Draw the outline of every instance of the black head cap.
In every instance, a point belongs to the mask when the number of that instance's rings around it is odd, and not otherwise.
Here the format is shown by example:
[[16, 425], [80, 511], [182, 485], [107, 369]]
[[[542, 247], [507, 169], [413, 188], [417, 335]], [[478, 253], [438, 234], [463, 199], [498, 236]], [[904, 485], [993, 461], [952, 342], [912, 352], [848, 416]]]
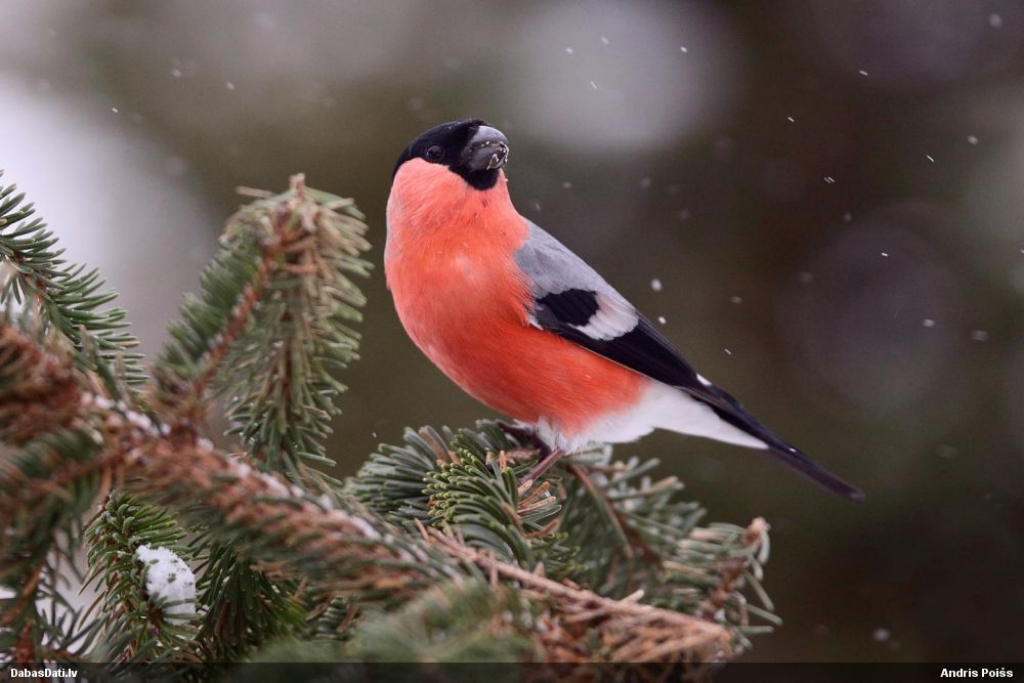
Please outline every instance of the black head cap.
[[430, 163], [443, 165], [466, 180], [469, 185], [480, 190], [491, 189], [497, 182], [500, 170], [506, 163], [509, 152], [508, 141], [502, 133], [480, 119], [468, 119], [443, 124], [422, 133], [400, 155], [394, 169], [393, 176], [407, 160], [422, 159]]

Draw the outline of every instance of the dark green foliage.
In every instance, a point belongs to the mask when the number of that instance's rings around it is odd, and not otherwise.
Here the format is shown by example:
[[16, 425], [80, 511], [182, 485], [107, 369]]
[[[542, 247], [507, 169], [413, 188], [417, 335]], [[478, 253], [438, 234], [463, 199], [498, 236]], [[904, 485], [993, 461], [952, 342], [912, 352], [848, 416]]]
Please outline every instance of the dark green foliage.
[[[44, 539], [19, 538], [20, 550], [5, 552], [0, 571], [0, 585], [6, 589], [4, 597], [0, 598], [0, 615], [3, 619], [3, 626], [0, 630], [0, 661], [10, 661], [10, 654], [18, 649], [20, 635], [27, 633], [41, 646], [33, 652], [40, 661], [45, 657], [53, 658], [63, 653], [87, 652], [93, 645], [99, 624], [91, 623], [67, 591], [71, 584], [82, 580], [79, 568], [75, 562], [75, 550], [80, 547], [83, 534], [80, 519], [73, 516], [59, 518], [52, 513], [34, 527], [38, 533], [49, 527], [51, 535]], [[27, 596], [22, 592], [29, 587], [35, 589]], [[60, 529], [60, 534], [54, 534], [53, 529]]]
[[[567, 489], [563, 527], [570, 535], [576, 548], [574, 580], [599, 588], [602, 593], [621, 597], [659, 582], [658, 561], [679, 537], [684, 539], [704, 512], [696, 504], [680, 501], [677, 494], [682, 487], [673, 480], [665, 480], [652, 487], [647, 474], [659, 464], [655, 459], [642, 463], [634, 459], [617, 470], [610, 468], [610, 451], [606, 451], [593, 461], [587, 485], [578, 480]], [[595, 514], [602, 524], [594, 524]], [[644, 515], [656, 511], [651, 517]]]
[[[15, 194], [16, 186], [0, 186], [0, 302], [33, 306], [43, 326], [57, 330], [81, 350], [85, 333], [91, 336], [103, 361], [120, 363], [129, 382], [138, 383], [146, 379], [140, 364], [141, 355], [126, 351], [139, 343], [127, 330], [126, 312], [118, 308], [99, 309], [116, 299], [116, 291], [102, 291], [104, 284], [96, 270], [86, 270], [86, 266], [69, 263], [62, 258], [63, 249], [53, 249], [57, 239], [40, 218], [31, 219], [35, 210], [33, 204], [23, 204], [24, 194]], [[75, 358], [80, 363], [85, 363], [89, 356], [84, 354]]]
[[168, 325], [168, 334], [170, 338], [156, 362], [156, 378], [160, 383], [172, 381], [179, 383], [198, 380], [207, 367], [203, 362], [216, 339], [226, 332], [232, 317], [231, 312], [238, 305], [247, 287], [256, 280], [262, 256], [258, 233], [251, 232], [236, 235], [229, 248], [223, 248], [217, 251], [200, 276], [201, 296], [186, 293], [179, 320]]
[[[66, 430], [44, 435], [0, 459], [0, 476], [4, 481], [20, 483], [5, 492], [9, 503], [21, 502], [10, 521], [5, 537], [14, 558], [37, 554], [32, 550], [52, 538], [55, 530], [64, 528], [85, 511], [100, 489], [99, 477], [89, 473], [87, 466], [96, 453], [98, 445], [89, 435], [77, 430]], [[69, 476], [65, 482], [62, 475], [75, 471], [78, 464], [82, 466], [82, 476]], [[59, 488], [37, 484], [48, 481], [65, 484]], [[5, 565], [6, 570], [15, 565]]]
[[527, 506], [521, 506], [517, 479], [533, 466], [532, 458], [519, 465], [502, 464], [496, 454], [513, 451], [530, 455], [521, 445], [492, 422], [481, 421], [475, 430], [461, 430], [456, 433], [447, 428], [440, 432], [428, 427], [417, 432], [406, 430], [404, 447], [382, 445], [349, 485], [353, 494], [375, 511], [398, 523], [407, 524], [416, 519], [439, 528], [450, 527], [472, 546], [492, 551], [498, 557], [530, 568], [542, 561], [548, 574], [559, 574], [568, 559], [569, 549], [560, 544], [563, 535], [552, 531], [557, 528], [560, 505], [554, 497], [541, 496]]
[[[305, 462], [334, 463], [324, 456], [322, 439], [330, 433], [329, 419], [339, 411], [332, 399], [346, 388], [332, 375], [357, 357], [358, 335], [348, 324], [359, 320], [364, 297], [346, 276], [368, 274], [369, 264], [357, 256], [367, 248], [361, 214], [352, 203], [297, 183], [286, 193], [258, 201], [239, 211], [229, 222], [219, 251], [201, 277], [202, 296], [187, 299], [182, 309], [182, 320], [170, 327], [171, 337], [154, 372], [172, 395], [188, 382], [200, 396], [209, 385], [215, 395], [226, 397], [227, 415], [257, 466], [320, 487], [331, 479], [305, 466]], [[222, 543], [212, 543], [204, 536], [197, 542], [195, 551], [209, 556], [201, 584], [201, 602], [210, 606], [203, 619], [202, 636], [208, 653], [215, 661], [235, 659], [261, 642], [304, 628], [304, 608], [295, 596], [296, 582], [272, 580]]]
[[445, 427], [443, 438], [436, 430], [425, 428], [418, 432], [406, 428], [404, 446], [381, 445], [378, 453], [372, 453], [358, 475], [347, 482], [349, 491], [371, 509], [392, 522], [403, 523], [414, 519], [426, 523], [429, 519], [429, 496], [426, 491], [426, 480], [429, 475], [440, 470], [442, 460], [447, 458], [446, 444], [452, 440], [453, 436], [450, 430]]
[[[90, 645], [94, 627], [88, 627], [81, 610], [66, 592], [70, 578], [77, 576], [76, 553], [82, 542], [81, 518], [100, 489], [100, 475], [86, 470], [82, 475], [66, 478], [61, 475], [86, 464], [96, 451], [96, 442], [81, 432], [63, 430], [43, 435], [13, 452], [0, 453], [0, 479], [3, 483], [2, 550], [0, 565], [0, 585], [15, 594], [5, 593], [0, 602], [0, 654], [13, 651], [20, 635], [28, 632], [34, 634], [34, 642], [48, 645], [32, 649], [33, 656], [41, 656], [52, 649], [75, 652]], [[64, 483], [62, 487], [39, 485], [49, 481]]]
[[361, 214], [350, 201], [307, 188], [298, 181], [290, 191], [258, 201], [242, 209], [229, 221], [220, 250], [202, 274], [202, 297], [190, 296], [182, 307], [182, 320], [170, 326], [170, 338], [154, 371], [168, 393], [177, 394], [185, 382], [201, 393], [208, 387], [227, 400], [226, 414], [256, 463], [268, 471], [283, 471], [295, 479], [323, 476], [306, 468], [304, 463], [334, 464], [324, 453], [322, 439], [330, 433], [329, 420], [340, 411], [333, 399], [346, 388], [334, 375], [357, 357], [359, 334], [349, 326], [362, 318], [358, 309], [366, 300], [348, 276], [367, 277], [371, 265], [358, 255], [369, 247]]
[[263, 572], [252, 566], [251, 560], [239, 557], [230, 547], [217, 543], [203, 546], [211, 553], [205, 564], [199, 568], [204, 571], [199, 586], [198, 603], [210, 606], [202, 618], [200, 637], [207, 658], [213, 661], [233, 661], [251, 652], [262, 643], [284, 635], [301, 632], [305, 625], [306, 611], [302, 602], [296, 598], [297, 581], [273, 581]]
[[185, 534], [174, 519], [163, 509], [140, 503], [131, 496], [117, 493], [109, 497], [102, 511], [89, 527], [87, 538], [89, 542], [88, 563], [90, 569], [87, 584], [94, 584], [100, 595], [90, 610], [102, 632], [101, 644], [94, 656], [100, 661], [138, 661], [149, 662], [198, 660], [195, 640], [196, 630], [195, 619], [165, 617], [162, 609], [153, 605], [146, 592], [145, 567], [135, 553], [143, 546], [167, 548], [182, 558], [189, 559], [187, 547], [182, 544]]
[[404, 446], [383, 445], [349, 484], [349, 490], [370, 508], [397, 523], [407, 525], [416, 520], [451, 529], [470, 546], [493, 552], [495, 556], [532, 570], [540, 562], [547, 576], [568, 580], [607, 596], [623, 597], [641, 589], [652, 604], [698, 616], [722, 581], [722, 569], [730, 560], [744, 560], [741, 584], [751, 585], [768, 610], [749, 605], [740, 593], [732, 593], [716, 618], [733, 627], [741, 644], [748, 645], [746, 636], [764, 628], [749, 624], [750, 616], [777, 623], [758, 581], [761, 563], [767, 560], [767, 544], [744, 545], [744, 528], [726, 524], [698, 527], [705, 509], [678, 496], [683, 487], [674, 477], [652, 482], [648, 473], [658, 465], [657, 460], [613, 463], [611, 448], [599, 448], [562, 459], [543, 479], [551, 485], [551, 494], [534, 496], [524, 510], [518, 492], [518, 481], [533, 465], [532, 459], [501, 469], [497, 453], [523, 454], [523, 446], [492, 422], [481, 421], [475, 430], [406, 430]]
[[542, 659], [542, 653], [530, 636], [534, 628], [534, 619], [529, 606], [520, 599], [514, 591], [504, 586], [491, 587], [485, 580], [469, 580], [456, 583], [441, 583], [393, 613], [370, 613], [356, 628], [346, 653], [351, 659], [373, 662], [516, 662]]

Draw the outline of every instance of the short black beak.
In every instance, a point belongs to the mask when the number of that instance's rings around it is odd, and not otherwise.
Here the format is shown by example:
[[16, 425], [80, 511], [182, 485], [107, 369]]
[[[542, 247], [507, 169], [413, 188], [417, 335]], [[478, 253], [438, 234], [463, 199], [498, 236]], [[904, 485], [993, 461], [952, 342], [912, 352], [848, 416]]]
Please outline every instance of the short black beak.
[[503, 167], [507, 161], [509, 153], [508, 141], [504, 135], [496, 129], [488, 126], [480, 126], [469, 142], [464, 153], [465, 165], [473, 171], [478, 171], [498, 169]]

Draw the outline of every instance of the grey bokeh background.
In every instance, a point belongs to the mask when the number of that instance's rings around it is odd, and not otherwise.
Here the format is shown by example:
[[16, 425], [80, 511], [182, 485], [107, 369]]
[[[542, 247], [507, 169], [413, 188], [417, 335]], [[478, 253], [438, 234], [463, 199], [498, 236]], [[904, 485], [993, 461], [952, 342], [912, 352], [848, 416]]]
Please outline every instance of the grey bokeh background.
[[[1021, 658], [1024, 437], [1024, 6], [1013, 1], [897, 0], [712, 4], [679, 2], [479, 3], [427, 0], [169, 2], [8, 0], [0, 8], [0, 165], [33, 199], [74, 259], [100, 266], [130, 312], [147, 351], [156, 350], [184, 292], [193, 288], [225, 218], [238, 206], [237, 184], [282, 190], [290, 173], [305, 171], [312, 186], [354, 197], [368, 215], [378, 267], [384, 240], [384, 208], [394, 159], [411, 137], [437, 122], [468, 116], [487, 118], [512, 140], [511, 191], [519, 209], [570, 245], [663, 326], [701, 372], [732, 391], [777, 431], [868, 491], [862, 506], [831, 498], [754, 452], [661, 434], [618, 451], [663, 459], [662, 472], [679, 475], [715, 519], [741, 522], [763, 514], [774, 526], [767, 586], [787, 624], [757, 642], [751, 660], [1000, 660]], [[350, 474], [379, 441], [398, 441], [404, 425], [466, 425], [490, 413], [457, 390], [418, 354], [399, 328], [379, 268], [369, 283], [362, 360], [343, 377], [350, 386], [332, 453]]]

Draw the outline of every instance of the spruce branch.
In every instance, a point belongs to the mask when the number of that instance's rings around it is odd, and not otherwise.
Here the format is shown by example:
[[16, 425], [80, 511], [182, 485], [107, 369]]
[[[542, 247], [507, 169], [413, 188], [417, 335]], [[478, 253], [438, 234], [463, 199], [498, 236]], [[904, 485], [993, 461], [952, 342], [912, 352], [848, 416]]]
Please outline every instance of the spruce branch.
[[[111, 395], [110, 390], [126, 391], [106, 362], [100, 361], [98, 349], [84, 333], [79, 353], [53, 328], [28, 332], [0, 318], [0, 366], [4, 446], [0, 448], [0, 512], [0, 558], [0, 584], [15, 589], [15, 595], [0, 602], [0, 654], [12, 637], [14, 661], [33, 662], [49, 658], [72, 659], [90, 647], [97, 629], [65, 594], [66, 571], [75, 572], [76, 553], [84, 540], [80, 521], [94, 500], [111, 485], [111, 470], [103, 454], [103, 445], [123, 417], [108, 410], [115, 402], [107, 397], [97, 403], [95, 391]], [[31, 324], [32, 316], [22, 315], [21, 324]], [[94, 367], [94, 374], [83, 372], [82, 367]], [[91, 358], [96, 362], [80, 363], [81, 358]]]
[[543, 661], [545, 652], [532, 637], [536, 623], [529, 602], [522, 599], [520, 594], [507, 585], [493, 584], [482, 578], [443, 582], [434, 586], [396, 611], [368, 613], [355, 630], [343, 654], [347, 658], [371, 662], [506, 662]]
[[0, 325], [0, 439], [15, 445], [27, 442], [44, 430], [59, 429], [68, 425], [76, 415], [78, 394], [75, 375], [67, 352], [53, 337], [47, 342], [39, 343], [25, 332], [12, 325]]
[[56, 535], [40, 557], [33, 564], [21, 563], [21, 572], [11, 567], [0, 571], [0, 584], [18, 588], [13, 595], [0, 599], [0, 664], [18, 663], [37, 663], [49, 661], [76, 661], [93, 646], [97, 631], [94, 624], [90, 624], [80, 608], [68, 597], [69, 577], [79, 577], [79, 572], [73, 558], [81, 536], [81, 526], [73, 523], [65, 533]]
[[129, 496], [116, 492], [109, 496], [97, 519], [90, 525], [87, 534], [89, 543], [88, 562], [90, 571], [85, 584], [97, 584], [102, 589], [87, 615], [94, 614], [103, 635], [103, 659], [113, 662], [199, 661], [194, 644], [194, 627], [169, 614], [154, 602], [146, 587], [145, 568], [137, 553], [141, 547], [159, 547], [187, 556], [187, 548], [182, 544], [185, 534], [175, 520], [163, 509], [141, 504]]
[[517, 461], [517, 457], [529, 451], [496, 422], [478, 422], [478, 430], [437, 430], [427, 427], [418, 431], [406, 430], [404, 447], [383, 445], [347, 485], [347, 490], [371, 509], [404, 526], [421, 522], [440, 528], [449, 528], [471, 545], [491, 551], [501, 558], [528, 566], [543, 562], [547, 573], [558, 574], [571, 562], [572, 549], [562, 543], [563, 535], [558, 532], [561, 518], [559, 501], [549, 493], [551, 481], [542, 482], [521, 498], [518, 489], [518, 480], [531, 465]]
[[[730, 632], [720, 625], [695, 617], [629, 600], [614, 600], [564, 581], [558, 582], [471, 546], [453, 533], [422, 529], [424, 544], [369, 513], [343, 509], [322, 496], [316, 497], [269, 474], [261, 473], [203, 444], [172, 443], [165, 437], [127, 422], [120, 442], [126, 446], [122, 478], [134, 493], [174, 511], [188, 522], [202, 521], [235, 548], [277, 576], [302, 575], [322, 588], [357, 599], [364, 604], [398, 605], [416, 597], [422, 590], [439, 581], [475, 576], [514, 584], [531, 603], [550, 610], [550, 621], [541, 632], [560, 634], [542, 643], [546, 660], [569, 662], [599, 658], [611, 661], [632, 658], [656, 661], [679, 661], [684, 654], [686, 659], [720, 659], [730, 655]], [[593, 633], [600, 635], [597, 649], [590, 643]]]
[[[360, 514], [347, 511], [268, 475], [249, 470], [215, 451], [198, 447], [178, 449], [173, 459], [154, 451], [140, 458], [131, 466], [140, 470], [130, 479], [136, 492], [186, 515], [216, 516], [219, 523], [211, 525], [234, 538], [234, 544], [245, 556], [256, 558], [275, 575], [303, 574], [320, 587], [368, 603], [399, 604], [413, 598], [437, 580], [455, 580], [471, 567], [470, 576], [490, 576], [517, 584], [533, 602], [551, 606], [552, 624], [571, 634], [577, 649], [560, 652], [566, 638], [553, 639], [544, 652], [551, 661], [579, 661], [599, 656], [613, 662], [627, 655], [651, 661], [678, 661], [682, 652], [687, 658], [720, 659], [728, 656], [731, 636], [723, 626], [695, 617], [629, 601], [618, 601], [565, 582], [557, 582], [467, 545], [464, 539], [437, 529], [420, 530], [428, 544], [417, 544], [366, 510]], [[602, 637], [602, 651], [586, 650], [587, 636], [594, 628]]]
[[[501, 562], [436, 530], [425, 531], [435, 543], [454, 557], [460, 557], [477, 565], [491, 576], [516, 582], [526, 597], [551, 606], [549, 625], [537, 633], [547, 661], [572, 663], [599, 660], [610, 661], [647, 662], [719, 661], [731, 656], [730, 633], [721, 626], [706, 620], [640, 603], [642, 590], [621, 600], [611, 599], [577, 586], [551, 580], [514, 565]], [[587, 647], [596, 633], [599, 648]]]
[[200, 567], [202, 575], [199, 585], [198, 603], [208, 607], [202, 616], [198, 635], [204, 658], [210, 661], [234, 661], [254, 651], [264, 643], [303, 632], [306, 626], [306, 605], [297, 590], [298, 582], [272, 578], [260, 569], [255, 561], [239, 554], [231, 544], [225, 542], [211, 543], [193, 543], [193, 549], [206, 551], [210, 555]]
[[[752, 580], [761, 579], [761, 564], [767, 559], [768, 523], [762, 518], [756, 518], [743, 532], [737, 553], [724, 562], [718, 583], [711, 591], [707, 598], [700, 604], [700, 614], [707, 619], [712, 619], [721, 610], [727, 607], [735, 597], [736, 588], [746, 574]], [[706, 531], [697, 536], [705, 537], [712, 532]]]
[[[326, 419], [333, 412], [329, 397], [342, 388], [328, 373], [354, 357], [357, 335], [345, 325], [359, 316], [353, 307], [362, 303], [361, 294], [342, 273], [365, 274], [367, 267], [356, 255], [368, 246], [361, 236], [365, 229], [352, 202], [305, 188], [299, 176], [288, 194], [266, 199], [229, 226], [224, 248], [204, 279], [203, 305], [185, 306], [184, 322], [173, 329], [168, 359], [154, 369], [159, 381], [144, 404], [141, 396], [126, 391], [117, 374], [125, 365], [124, 356], [102, 356], [109, 345], [93, 338], [87, 325], [81, 328], [71, 368], [49, 324], [44, 326], [46, 300], [28, 299], [20, 310], [22, 326], [42, 329], [35, 339], [10, 324], [16, 311], [9, 306], [0, 341], [0, 392], [6, 400], [0, 413], [0, 436], [16, 448], [4, 456], [0, 479], [18, 493], [0, 502], [0, 512], [13, 530], [0, 543], [5, 556], [21, 559], [5, 567], [0, 578], [6, 585], [38, 585], [47, 540], [104, 491], [132, 476], [131, 465], [146, 442], [159, 437], [165, 446], [198, 442], [208, 404], [207, 387], [244, 364], [232, 362], [231, 354], [268, 358], [283, 339], [290, 345], [289, 392], [273, 408], [286, 408], [281, 415], [258, 414], [253, 420], [276, 418], [277, 442], [251, 439], [250, 449], [266, 454], [294, 448], [305, 454], [321, 448], [315, 437], [326, 433]], [[157, 517], [133, 508], [129, 518], [140, 526], [132, 536], [117, 535], [121, 525], [110, 525], [111, 509], [94, 526], [95, 567], [102, 573], [122, 561], [121, 570], [106, 575], [106, 633], [117, 632], [126, 658], [139, 662], [183, 655], [180, 633], [147, 641], [162, 653], [158, 657], [146, 643], [142, 621], [154, 619], [151, 607], [139, 600], [139, 569], [130, 552], [149, 531], [158, 530]], [[253, 579], [242, 583], [270, 613], [262, 624], [253, 612], [237, 620], [251, 643], [273, 635], [272, 623], [305, 628], [303, 613], [290, 598], [288, 610], [273, 599], [294, 585], [279, 586], [229, 558], [230, 550], [196, 546], [211, 557], [204, 577], [209, 594], [221, 596], [219, 579]], [[0, 253], [17, 265], [23, 252], [46, 256], [54, 241], [37, 221], [1, 244], [16, 247]], [[261, 311], [271, 310], [282, 296], [301, 305], [291, 305], [266, 339], [267, 349], [242, 348], [249, 333], [267, 330]], [[29, 614], [40, 593], [29, 589], [6, 615]], [[29, 212], [11, 213], [21, 197], [3, 204], [8, 224], [25, 218]], [[207, 614], [225, 624], [223, 603], [211, 598]], [[207, 642], [230, 643], [224, 629], [211, 629]], [[15, 295], [21, 294], [18, 278], [3, 281]], [[267, 386], [259, 368], [249, 372], [249, 378]], [[251, 258], [265, 245], [267, 258], [258, 263]], [[85, 308], [105, 304], [85, 294]], [[231, 649], [206, 648], [218, 655]], [[24, 628], [18, 637], [33, 639]]]
[[[0, 448], [0, 487], [5, 493], [0, 499], [0, 548], [7, 560], [0, 575], [5, 580], [21, 570], [28, 577], [39, 568], [51, 546], [56, 533], [87, 508], [100, 483], [93, 458], [97, 447], [95, 435], [86, 431], [89, 420], [83, 401], [83, 379], [78, 376], [66, 347], [52, 332], [37, 338], [0, 319], [0, 416], [5, 447]], [[31, 402], [36, 397], [51, 410], [38, 409]], [[40, 347], [47, 342], [51, 348]]]
[[173, 444], [161, 438], [141, 445], [125, 471], [126, 485], [142, 497], [176, 511], [187, 522], [203, 525], [212, 539], [229, 542], [233, 549], [276, 577], [303, 577], [323, 589], [369, 602], [405, 600], [426, 586], [427, 579], [445, 574], [449, 569], [410, 540], [390, 535], [364, 513], [338, 506], [326, 495], [314, 496], [298, 486], [252, 468], [203, 443]]
[[[170, 509], [190, 524], [200, 523], [275, 576], [304, 576], [319, 587], [367, 604], [398, 605], [415, 598], [424, 589], [439, 582], [473, 576], [515, 585], [532, 605], [548, 611], [546, 626], [536, 634], [546, 660], [567, 662], [600, 659], [611, 661], [628, 659], [676, 662], [682, 659], [720, 659], [730, 656], [731, 631], [707, 620], [637, 602], [639, 594], [625, 600], [614, 600], [566, 581], [556, 581], [470, 545], [453, 532], [434, 529], [421, 531], [424, 544], [367, 511], [342, 507], [324, 496], [313, 496], [297, 486], [258, 471], [202, 443], [186, 444], [162, 435], [161, 429], [123, 420], [119, 437], [113, 441], [123, 448], [117, 477], [139, 496]], [[478, 446], [488, 438], [478, 433], [460, 443]], [[475, 458], [463, 444], [461, 459]], [[700, 537], [694, 542], [708, 545], [716, 539]]]
[[[610, 448], [597, 448], [562, 461], [522, 500], [506, 496], [533, 465], [523, 461], [524, 444], [497, 423], [484, 421], [474, 430], [407, 430], [404, 446], [381, 446], [347, 488], [366, 505], [399, 525], [421, 524], [451, 531], [470, 547], [559, 580], [579, 584], [609, 598], [622, 598], [641, 590], [649, 604], [720, 623], [731, 632], [736, 653], [750, 646], [749, 636], [776, 622], [758, 581], [767, 550], [765, 527], [756, 522], [749, 534], [740, 526], [720, 524], [705, 528], [697, 526], [705, 510], [678, 497], [683, 485], [673, 477], [653, 482], [648, 474], [658, 461], [612, 461]], [[525, 509], [543, 510], [549, 526], [525, 528], [520, 518]], [[766, 608], [750, 605], [743, 592], [750, 588]], [[709, 615], [706, 605], [719, 605]]]
[[[85, 266], [70, 264], [60, 257], [64, 251], [51, 249], [57, 241], [41, 219], [33, 219], [34, 205], [23, 204], [24, 194], [15, 194], [16, 186], [0, 186], [0, 305], [29, 304], [37, 306], [43, 328], [53, 328], [71, 341], [77, 350], [82, 350], [85, 334], [90, 335], [99, 349], [98, 360], [109, 363], [120, 362], [128, 382], [137, 383], [146, 380], [140, 364], [141, 355], [128, 352], [139, 343], [127, 330], [126, 312], [118, 308], [100, 309], [117, 297], [115, 292], [102, 290], [104, 284], [96, 270], [86, 270]], [[95, 358], [83, 354], [77, 360], [82, 363]]]
[[[332, 374], [355, 358], [359, 335], [348, 325], [359, 320], [363, 296], [348, 276], [368, 274], [369, 264], [357, 256], [370, 247], [363, 236], [367, 228], [352, 201], [307, 188], [303, 176], [297, 174], [284, 194], [258, 193], [259, 200], [241, 209], [229, 221], [218, 253], [202, 275], [202, 297], [189, 297], [182, 309], [182, 320], [170, 328], [171, 338], [153, 372], [158, 380], [154, 403], [167, 406], [177, 420], [170, 429], [186, 440], [200, 434], [210, 394], [227, 398], [226, 414], [249, 453], [251, 463], [266, 471], [286, 472], [291, 479], [323, 491], [332, 481], [306, 463], [333, 463], [324, 453], [322, 439], [330, 433], [329, 420], [339, 411], [333, 400], [345, 388]], [[292, 580], [271, 580], [230, 545], [203, 534], [192, 544], [195, 552], [209, 557], [201, 582], [201, 601], [209, 607], [202, 619], [201, 637], [208, 652], [216, 659], [234, 658], [266, 639], [304, 628], [302, 607], [295, 595], [298, 586]]]
[[366, 300], [348, 276], [366, 276], [371, 266], [358, 255], [369, 248], [361, 213], [347, 200], [305, 187], [304, 176], [296, 175], [287, 193], [265, 197], [240, 210], [229, 220], [220, 251], [202, 276], [202, 298], [191, 297], [183, 307], [182, 320], [171, 328], [172, 341], [168, 343], [154, 371], [162, 390], [159, 398], [187, 408], [203, 405], [207, 388], [227, 397], [227, 414], [258, 466], [268, 471], [284, 471], [297, 480], [311, 476], [305, 462], [334, 464], [324, 453], [322, 439], [331, 432], [328, 422], [339, 410], [332, 400], [346, 388], [331, 374], [355, 359], [359, 336], [348, 324], [361, 320], [358, 309]]
[[[123, 435], [128, 425], [153, 429], [152, 419], [130, 407], [133, 396], [103, 364], [91, 373], [83, 371], [67, 351], [67, 344], [50, 332], [36, 338], [0, 318], [0, 391], [15, 406], [33, 392], [43, 397], [51, 411], [27, 409], [9, 418], [19, 428], [2, 433], [8, 449], [0, 451], [0, 488], [9, 493], [0, 498], [0, 521], [8, 531], [0, 539], [0, 549], [16, 555], [47, 538], [86, 511], [97, 495], [110, 489], [116, 467], [125, 458]], [[83, 356], [96, 352], [89, 336], [83, 336]], [[10, 415], [1, 408], [0, 415]]]

